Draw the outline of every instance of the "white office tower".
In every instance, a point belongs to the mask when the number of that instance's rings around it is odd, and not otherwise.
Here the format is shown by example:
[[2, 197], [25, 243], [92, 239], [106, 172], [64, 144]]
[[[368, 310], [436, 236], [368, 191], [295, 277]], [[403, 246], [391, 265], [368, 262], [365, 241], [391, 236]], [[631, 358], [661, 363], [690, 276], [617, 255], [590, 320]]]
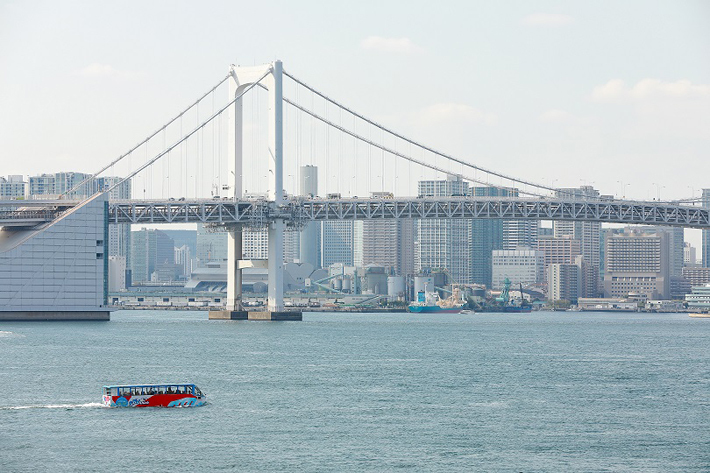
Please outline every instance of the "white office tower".
[[537, 220], [503, 220], [502, 224], [503, 232], [503, 250], [514, 250], [520, 248], [534, 248], [537, 244], [540, 222]]
[[52, 222], [33, 229], [13, 229], [8, 227], [0, 229], [0, 320], [109, 320], [109, 311], [106, 306], [108, 289], [107, 228], [106, 211], [107, 199], [104, 194], [99, 194], [65, 213]]
[[[309, 222], [300, 233], [299, 244], [299, 259], [301, 263], [309, 263], [315, 268], [321, 267], [321, 225], [317, 222]], [[305, 197], [316, 197], [318, 194], [318, 171], [316, 166], [310, 165], [300, 166], [299, 181], [299, 195]]]
[[[414, 272], [414, 219], [374, 219], [362, 221], [362, 265], [383, 266], [398, 275], [406, 275]], [[373, 192], [371, 197], [375, 199], [393, 199], [394, 195], [389, 192]], [[356, 251], [357, 247], [357, 228], [356, 230]]]
[[537, 250], [526, 248], [521, 248], [516, 250], [493, 250], [492, 255], [492, 288], [497, 290], [502, 289], [506, 278], [510, 280], [513, 286], [535, 284], [543, 280], [544, 262], [543, 253]]
[[[569, 236], [580, 241], [581, 253], [584, 258], [585, 266], [583, 277], [582, 297], [598, 297], [600, 289], [601, 251], [600, 244], [601, 222], [579, 222], [553, 221], [554, 238]], [[557, 197], [562, 199], [575, 201], [584, 200], [597, 200], [601, 198], [599, 192], [591, 186], [582, 186], [578, 188], [565, 188], [557, 190]]]
[[[415, 271], [419, 272], [426, 269], [447, 271], [453, 281], [457, 283], [470, 283], [472, 278], [471, 263], [471, 236], [472, 228], [470, 220], [458, 219], [425, 219], [417, 221], [417, 240], [415, 244]], [[446, 180], [420, 181], [418, 187], [418, 196], [425, 197], [464, 196], [468, 194], [468, 182], [463, 181], [460, 177], [449, 175]]]
[[669, 256], [668, 233], [646, 234], [638, 232], [619, 234], [608, 234], [606, 239], [604, 289], [604, 296], [613, 298], [624, 297], [630, 294], [636, 294], [643, 295], [649, 299], [666, 299], [670, 297]]

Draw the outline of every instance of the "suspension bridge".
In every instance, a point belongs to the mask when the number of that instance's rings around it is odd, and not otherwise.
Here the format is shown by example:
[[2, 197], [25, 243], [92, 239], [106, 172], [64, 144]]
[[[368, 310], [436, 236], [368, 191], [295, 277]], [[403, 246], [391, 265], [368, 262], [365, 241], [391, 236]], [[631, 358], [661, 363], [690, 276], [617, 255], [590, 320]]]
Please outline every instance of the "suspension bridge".
[[[284, 232], [297, 231], [310, 222], [337, 220], [426, 219], [515, 219], [585, 221], [630, 224], [645, 224], [710, 229], [709, 209], [699, 206], [696, 200], [641, 202], [596, 195], [584, 196], [489, 169], [440, 151], [401, 134], [340, 103], [284, 70], [280, 60], [269, 64], [247, 67], [231, 66], [225, 77], [155, 132], [53, 201], [0, 201], [0, 227], [31, 227], [52, 221], [80, 203], [76, 190], [87, 187], [109, 195], [107, 217], [109, 224], [156, 224], [199, 223], [228, 229], [228, 313], [242, 313], [241, 290], [241, 269], [264, 263], [242, 260], [242, 229], [268, 229], [268, 312], [272, 314], [283, 314]], [[449, 176], [476, 186], [498, 189], [504, 197], [468, 195], [421, 195], [413, 186], [420, 181], [440, 179]], [[322, 173], [320, 195], [304, 195], [295, 183], [302, 165], [315, 165]], [[112, 184], [98, 189], [95, 182], [103, 176], [113, 176]], [[217, 101], [218, 94], [227, 100]]]

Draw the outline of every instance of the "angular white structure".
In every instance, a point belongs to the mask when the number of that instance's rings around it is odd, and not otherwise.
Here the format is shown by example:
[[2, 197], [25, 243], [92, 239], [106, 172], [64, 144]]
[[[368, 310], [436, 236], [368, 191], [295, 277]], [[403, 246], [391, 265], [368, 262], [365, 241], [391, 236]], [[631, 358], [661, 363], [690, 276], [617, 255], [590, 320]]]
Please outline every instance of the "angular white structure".
[[0, 228], [0, 320], [109, 320], [109, 311], [106, 300], [108, 287], [107, 271], [108, 259], [108, 198], [106, 194], [97, 194], [51, 222], [34, 229]]

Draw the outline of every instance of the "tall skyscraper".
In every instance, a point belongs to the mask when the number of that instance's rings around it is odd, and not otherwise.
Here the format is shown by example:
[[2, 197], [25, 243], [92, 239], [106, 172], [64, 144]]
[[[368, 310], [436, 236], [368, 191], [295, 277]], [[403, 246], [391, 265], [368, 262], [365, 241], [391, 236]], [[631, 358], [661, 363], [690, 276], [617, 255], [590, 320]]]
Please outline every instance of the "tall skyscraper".
[[[414, 269], [414, 227], [412, 219], [400, 219], [378, 220], [362, 220], [362, 265], [374, 265], [389, 268], [396, 274], [401, 275], [411, 274]], [[372, 192], [372, 198], [391, 199], [395, 196], [388, 192]], [[356, 230], [356, 254], [358, 251], [358, 234]]]
[[[583, 277], [583, 297], [598, 297], [600, 290], [601, 254], [600, 242], [601, 222], [578, 222], [554, 221], [553, 228], [555, 237], [569, 236], [580, 241], [581, 253], [584, 258], [585, 266]], [[557, 196], [563, 199], [576, 201], [583, 200], [596, 200], [601, 198], [600, 193], [591, 186], [582, 186], [578, 188], [564, 188], [558, 190]]]
[[[303, 263], [309, 263], [315, 268], [319, 268], [321, 264], [321, 224], [317, 222], [311, 222], [306, 224], [299, 237], [299, 260]], [[318, 170], [316, 166], [310, 165], [306, 165], [300, 167], [299, 174], [299, 195], [303, 197], [316, 197], [318, 194]]]
[[355, 228], [355, 222], [351, 221], [337, 221], [326, 221], [322, 222], [322, 267], [326, 268], [333, 264], [338, 263], [351, 266], [355, 264], [355, 245], [356, 241]]
[[[446, 270], [455, 283], [470, 283], [472, 275], [471, 270], [471, 233], [472, 229], [470, 220], [454, 219], [430, 219], [417, 221], [417, 240], [415, 244], [415, 271], [421, 271], [426, 268]], [[419, 181], [418, 195], [424, 197], [464, 196], [469, 194], [468, 184], [459, 177], [450, 175], [444, 180]]]
[[[471, 282], [478, 284], [485, 284], [489, 289], [492, 285], [492, 251], [503, 249], [503, 219], [473, 219], [471, 222]], [[470, 187], [468, 195], [480, 197], [509, 197], [513, 195], [510, 190], [493, 187]]]
[[173, 240], [163, 232], [159, 230], [149, 229], [142, 229], [139, 231], [132, 232], [131, 245], [131, 277], [133, 283], [147, 282], [151, 280], [153, 273], [165, 265], [174, 265], [175, 257]]

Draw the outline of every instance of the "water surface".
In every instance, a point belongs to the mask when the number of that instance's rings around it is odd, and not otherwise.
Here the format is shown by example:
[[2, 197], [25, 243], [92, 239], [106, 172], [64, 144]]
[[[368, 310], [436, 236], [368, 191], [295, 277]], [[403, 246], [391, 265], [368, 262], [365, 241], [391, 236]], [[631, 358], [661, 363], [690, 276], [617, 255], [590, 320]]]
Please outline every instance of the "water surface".
[[[103, 471], [110, 468], [120, 471], [481, 471], [710, 471], [710, 319], [692, 319], [682, 314], [557, 313], [444, 315], [304, 313], [304, 322], [252, 322], [208, 321], [201, 312], [125, 311], [114, 313], [110, 322], [82, 323], [2, 323], [0, 335], [0, 471]], [[189, 409], [107, 409], [100, 407], [102, 384], [166, 382], [196, 382], [208, 396], [209, 405]]]

